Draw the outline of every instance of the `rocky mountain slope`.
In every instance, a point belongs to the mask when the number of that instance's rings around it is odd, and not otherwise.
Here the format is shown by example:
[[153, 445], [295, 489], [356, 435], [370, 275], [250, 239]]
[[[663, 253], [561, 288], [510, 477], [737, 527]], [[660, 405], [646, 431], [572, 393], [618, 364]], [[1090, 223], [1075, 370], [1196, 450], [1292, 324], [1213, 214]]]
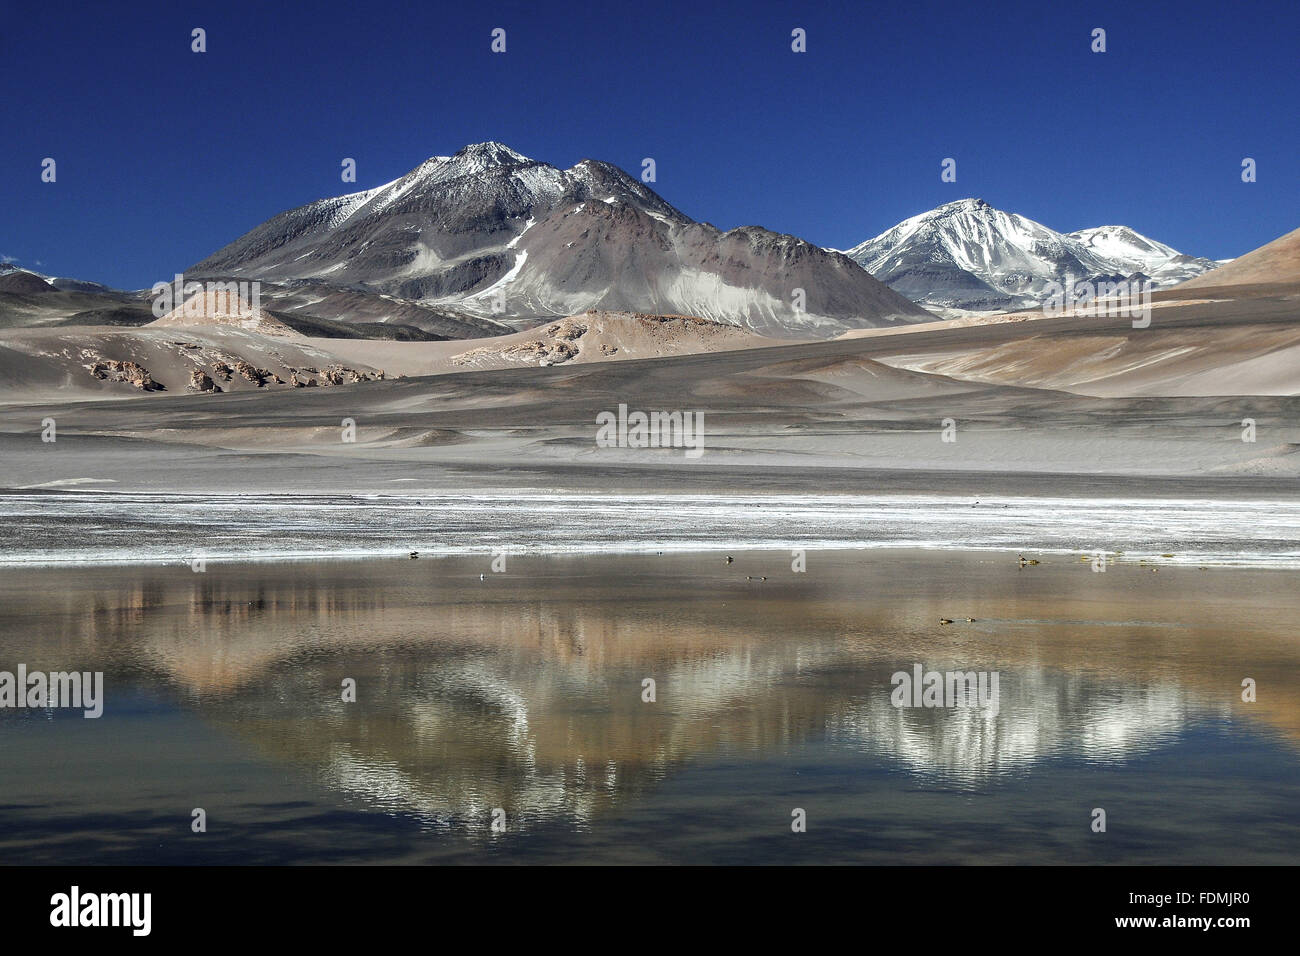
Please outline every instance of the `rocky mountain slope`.
[[587, 159], [566, 170], [527, 158], [499, 143], [474, 144], [449, 157], [434, 157], [392, 183], [357, 193], [318, 201], [281, 213], [187, 270], [187, 278], [223, 277], [285, 283], [312, 281], [321, 291], [355, 290], [524, 326], [593, 309], [688, 315], [728, 322], [767, 334], [822, 338], [851, 329], [930, 318], [921, 308], [879, 283], [843, 255], [752, 225], [724, 232], [684, 215], [639, 181], [607, 163]]

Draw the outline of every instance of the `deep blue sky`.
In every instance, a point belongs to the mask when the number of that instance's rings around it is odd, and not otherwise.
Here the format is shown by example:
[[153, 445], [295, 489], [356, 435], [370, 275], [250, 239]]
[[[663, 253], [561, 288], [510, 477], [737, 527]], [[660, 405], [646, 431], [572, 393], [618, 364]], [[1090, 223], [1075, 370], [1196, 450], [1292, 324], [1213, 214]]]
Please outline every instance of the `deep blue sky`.
[[[169, 277], [282, 209], [393, 180], [426, 158], [489, 138], [564, 168], [587, 156], [610, 161], [637, 175], [646, 155], [657, 160], [659, 193], [686, 213], [725, 228], [753, 223], [842, 249], [942, 202], [974, 195], [1063, 231], [1120, 222], [1194, 255], [1236, 257], [1300, 225], [1300, 70], [1296, 69], [1300, 6], [1291, 2], [891, 3], [531, 2], [517, 4], [351, 1], [312, 4], [140, 2], [115, 12], [112, 4], [8, 3], [0, 10], [0, 255], [45, 272], [136, 288]], [[1258, 161], [1259, 182], [1242, 184], [1239, 165], [1246, 155]], [[798, 25], [808, 32], [808, 53], [791, 53], [789, 32]], [[338, 178], [343, 156], [359, 161], [355, 187]], [[190, 53], [190, 29], [207, 29], [208, 53]], [[507, 29], [507, 54], [489, 53], [490, 30]], [[1090, 31], [1107, 28], [1108, 53], [1090, 53]], [[940, 161], [957, 158], [957, 183], [940, 183]], [[58, 183], [40, 183], [40, 162], [57, 159]]]

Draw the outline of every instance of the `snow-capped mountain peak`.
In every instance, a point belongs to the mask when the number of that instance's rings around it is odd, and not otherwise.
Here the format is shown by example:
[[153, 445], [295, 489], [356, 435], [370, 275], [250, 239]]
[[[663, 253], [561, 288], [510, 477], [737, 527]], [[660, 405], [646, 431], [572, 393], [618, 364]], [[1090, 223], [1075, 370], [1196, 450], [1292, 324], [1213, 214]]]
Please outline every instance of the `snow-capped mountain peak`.
[[486, 166], [530, 163], [534, 161], [526, 156], [497, 141], [487, 141], [468, 145], [456, 153], [453, 159], [459, 158], [466, 161]]
[[1121, 279], [1139, 275], [1150, 279], [1157, 288], [1170, 286], [1216, 267], [1213, 261], [1186, 256], [1125, 226], [1101, 226], [1064, 235], [1029, 218], [999, 210], [977, 197], [948, 203], [906, 220], [845, 253], [883, 282], [922, 305], [958, 311], [1001, 311], [1036, 307], [1050, 283], [1074, 280]]
[[[795, 238], [752, 227], [724, 232], [682, 214], [638, 179], [612, 164], [589, 159], [565, 169], [533, 160], [498, 142], [468, 145], [451, 156], [433, 156], [400, 178], [370, 190], [317, 201], [279, 214], [191, 268], [195, 276], [249, 278], [285, 283], [313, 282], [331, 288], [377, 293], [482, 318], [528, 322], [597, 309], [700, 316], [781, 335], [822, 336], [893, 321], [916, 321], [930, 316], [841, 256]], [[811, 290], [807, 302], [796, 305], [795, 289]]]

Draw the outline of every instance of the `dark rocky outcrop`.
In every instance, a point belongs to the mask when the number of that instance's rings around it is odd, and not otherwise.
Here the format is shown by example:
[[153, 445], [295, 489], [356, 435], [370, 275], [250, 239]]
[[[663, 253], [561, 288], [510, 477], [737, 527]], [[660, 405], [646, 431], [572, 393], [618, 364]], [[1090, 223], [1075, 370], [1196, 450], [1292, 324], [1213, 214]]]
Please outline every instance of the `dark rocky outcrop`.
[[96, 362], [87, 367], [96, 379], [129, 384], [143, 391], [164, 391], [164, 386], [154, 380], [146, 368], [133, 361], [106, 360]]
[[198, 392], [221, 392], [222, 390], [215, 383], [212, 378], [200, 369], [196, 368], [190, 372], [190, 380], [187, 386], [187, 390]]

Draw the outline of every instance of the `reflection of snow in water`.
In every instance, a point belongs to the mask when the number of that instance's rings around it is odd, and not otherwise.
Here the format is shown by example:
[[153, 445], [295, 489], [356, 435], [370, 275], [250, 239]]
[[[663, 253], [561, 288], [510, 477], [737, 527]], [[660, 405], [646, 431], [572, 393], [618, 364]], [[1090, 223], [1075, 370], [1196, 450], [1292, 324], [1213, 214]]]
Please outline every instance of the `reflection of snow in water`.
[[399, 553], [408, 549], [451, 554], [481, 553], [495, 546], [508, 546], [513, 553], [681, 550], [779, 548], [889, 547], [1108, 552], [1124, 551], [1127, 560], [1173, 553], [1177, 562], [1300, 565], [1300, 501], [982, 497], [977, 507], [971, 498], [937, 495], [731, 495], [612, 496], [563, 494], [383, 496], [169, 496], [72, 492], [60, 495], [24, 494], [0, 496], [0, 518], [11, 531], [0, 544], [0, 563], [180, 561], [201, 541], [205, 558], [347, 556]]
[[1043, 760], [1073, 756], [1105, 764], [1124, 760], [1167, 744], [1188, 721], [1193, 707], [1181, 686], [1171, 683], [1140, 685], [1072, 677], [1040, 668], [1003, 673], [999, 712], [973, 708], [894, 708], [885, 692], [855, 699], [830, 727], [831, 736], [869, 751], [891, 757], [920, 772], [986, 775], [1013, 768], [1026, 768]]
[[453, 689], [455, 694], [476, 698], [502, 715], [509, 722], [509, 733], [512, 739], [519, 740], [526, 738], [528, 727], [528, 702], [523, 692], [514, 686], [510, 681], [495, 673], [483, 662], [465, 661], [439, 667], [436, 676], [438, 684], [443, 687]]
[[584, 789], [566, 786], [564, 772], [541, 773], [533, 766], [520, 781], [513, 781], [510, 794], [491, 794], [473, 786], [464, 786], [468, 781], [460, 776], [450, 781], [455, 786], [446, 790], [435, 788], [426, 780], [415, 776], [393, 761], [371, 755], [360, 755], [348, 746], [335, 746], [320, 773], [320, 781], [331, 789], [353, 796], [372, 808], [383, 812], [413, 816], [427, 826], [437, 828], [460, 827], [489, 834], [492, 810], [507, 804], [510, 809], [505, 822], [509, 831], [524, 829], [535, 819], [567, 815], [580, 822], [589, 821], [597, 809], [594, 796]]

